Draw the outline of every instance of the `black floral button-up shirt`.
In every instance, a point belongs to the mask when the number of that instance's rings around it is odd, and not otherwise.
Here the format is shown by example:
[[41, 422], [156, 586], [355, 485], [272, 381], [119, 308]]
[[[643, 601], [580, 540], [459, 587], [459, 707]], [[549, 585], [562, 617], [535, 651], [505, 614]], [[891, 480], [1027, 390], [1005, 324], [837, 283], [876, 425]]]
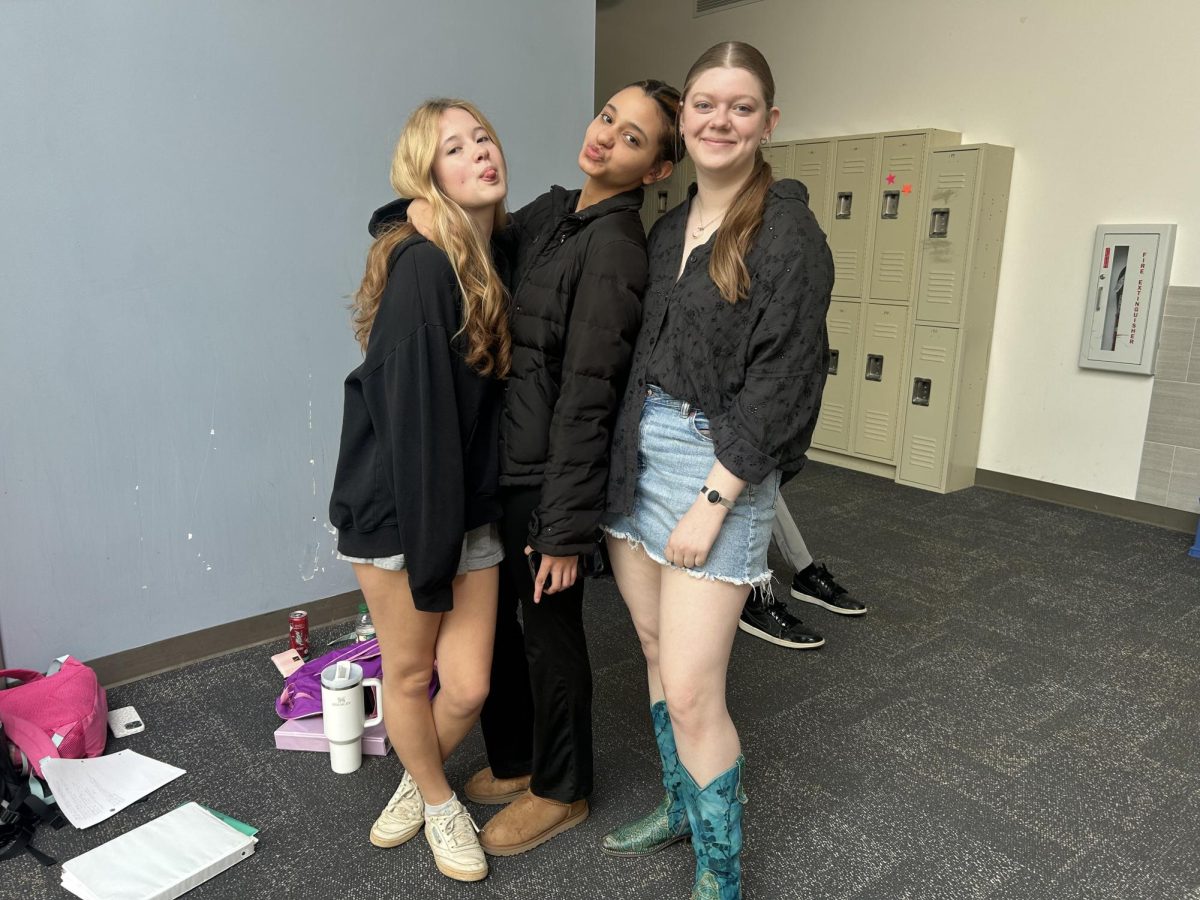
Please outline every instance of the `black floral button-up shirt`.
[[657, 384], [669, 394], [705, 412], [710, 422], [716, 458], [737, 477], [756, 485], [778, 467], [786, 476], [801, 469], [814, 429], [827, 372], [828, 346], [825, 322], [833, 281], [833, 263], [826, 239], [807, 204], [807, 189], [797, 180], [781, 180], [769, 188], [763, 223], [746, 260], [751, 276], [749, 296], [733, 305], [724, 300], [707, 272], [715, 237], [693, 250], [678, 280], [690, 198], [655, 224], [649, 239], [649, 285], [630, 378], [612, 444], [608, 499], [609, 511], [630, 512], [636, 487], [639, 426], [647, 384]]

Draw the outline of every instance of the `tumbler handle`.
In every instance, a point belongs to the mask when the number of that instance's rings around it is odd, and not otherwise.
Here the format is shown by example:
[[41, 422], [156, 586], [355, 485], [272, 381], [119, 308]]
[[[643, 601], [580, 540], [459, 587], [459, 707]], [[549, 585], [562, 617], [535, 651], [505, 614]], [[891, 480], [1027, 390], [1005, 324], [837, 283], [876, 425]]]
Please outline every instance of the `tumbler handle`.
[[377, 678], [363, 678], [362, 683], [363, 689], [373, 685], [375, 689], [375, 714], [370, 718], [364, 721], [364, 728], [373, 726], [379, 724], [383, 718], [383, 687], [381, 679]]

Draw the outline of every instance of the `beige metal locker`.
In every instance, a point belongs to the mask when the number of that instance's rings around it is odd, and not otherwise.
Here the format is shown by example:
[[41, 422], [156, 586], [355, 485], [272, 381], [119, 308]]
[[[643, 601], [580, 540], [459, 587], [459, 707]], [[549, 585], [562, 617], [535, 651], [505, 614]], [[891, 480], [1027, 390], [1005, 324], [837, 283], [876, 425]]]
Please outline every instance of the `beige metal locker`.
[[880, 140], [876, 135], [841, 139], [836, 142], [832, 189], [833, 198], [832, 217], [828, 234], [835, 267], [834, 297], [860, 299], [864, 297], [867, 264], [869, 260], [870, 225], [872, 221], [873, 189], [878, 169]]
[[908, 309], [904, 306], [867, 303], [859, 367], [855, 375], [858, 385], [857, 397], [853, 414], [853, 435], [851, 448], [854, 453], [889, 462], [894, 459], [898, 425], [899, 390], [904, 368], [904, 352], [907, 342]]
[[857, 349], [861, 304], [834, 300], [830, 305], [826, 320], [830, 350], [830, 364], [822, 399], [822, 403], [813, 438], [814, 445], [845, 451], [849, 446], [855, 380], [857, 369]]
[[924, 132], [885, 136], [882, 142], [882, 159], [876, 200], [870, 299], [903, 302], [910, 300], [916, 237], [927, 137]]
[[829, 185], [830, 187], [834, 145], [831, 140], [797, 142], [794, 146], [791, 164], [793, 177], [802, 182], [809, 191], [809, 206], [823, 231], [829, 235], [831, 211]]
[[[934, 357], [943, 350], [953, 368], [945, 375], [951, 388], [948, 393], [938, 391], [936, 380], [930, 384], [929, 406], [906, 404], [897, 481], [948, 493], [974, 484], [1001, 257], [1013, 162], [1013, 148], [982, 144], [933, 152], [931, 159], [927, 221], [933, 234], [923, 242], [918, 280], [917, 323], [906, 382], [911, 390], [926, 390], [916, 379], [935, 377], [922, 372], [933, 371]], [[938, 444], [938, 432], [945, 436]]]
[[947, 435], [953, 406], [959, 330], [955, 328], [919, 325], [914, 328], [909, 375], [906, 379], [907, 392], [902, 401], [907, 404], [901, 458], [897, 476], [900, 481], [936, 488], [942, 487], [947, 455]]
[[773, 176], [776, 180], [793, 177], [791, 169], [791, 162], [793, 145], [789, 143], [775, 143], [768, 145], [762, 149], [763, 157], [771, 167]]
[[974, 233], [974, 199], [981, 153], [978, 148], [933, 153], [930, 163], [930, 191], [923, 217], [923, 237], [920, 281], [917, 296], [917, 319], [923, 321], [957, 324], [961, 318], [967, 257]]
[[645, 196], [641, 210], [641, 218], [647, 233], [658, 219], [686, 199], [688, 190], [695, 179], [694, 164], [686, 157], [675, 166], [671, 176], [644, 189]]

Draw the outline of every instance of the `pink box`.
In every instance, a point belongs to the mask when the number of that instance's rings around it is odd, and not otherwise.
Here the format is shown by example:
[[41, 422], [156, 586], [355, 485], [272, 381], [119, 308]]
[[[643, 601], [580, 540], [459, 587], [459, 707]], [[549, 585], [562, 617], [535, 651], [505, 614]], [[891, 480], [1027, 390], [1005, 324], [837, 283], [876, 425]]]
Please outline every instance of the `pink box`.
[[[300, 750], [328, 752], [328, 743], [324, 734], [322, 717], [318, 715], [304, 718], [285, 721], [274, 733], [275, 745], [277, 749], [290, 750]], [[390, 751], [390, 744], [383, 722], [365, 729], [362, 741], [362, 751], [363, 755], [386, 756]]]

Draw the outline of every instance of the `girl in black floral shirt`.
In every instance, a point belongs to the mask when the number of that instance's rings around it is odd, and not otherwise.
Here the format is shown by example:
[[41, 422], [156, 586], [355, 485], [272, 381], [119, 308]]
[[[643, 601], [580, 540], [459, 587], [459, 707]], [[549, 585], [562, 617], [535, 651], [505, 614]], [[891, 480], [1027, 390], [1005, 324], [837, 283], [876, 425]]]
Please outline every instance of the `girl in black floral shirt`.
[[606, 529], [615, 574], [646, 653], [650, 699], [668, 796], [652, 814], [606, 835], [605, 850], [616, 855], [641, 855], [691, 835], [697, 860], [693, 898], [739, 898], [743, 756], [725, 701], [726, 669], [742, 606], [752, 585], [770, 586], [767, 552], [779, 479], [801, 468], [819, 409], [828, 353], [824, 322], [833, 280], [832, 260], [824, 237], [807, 205], [807, 191], [796, 181], [775, 182], [761, 152], [779, 118], [770, 68], [755, 47], [727, 41], [702, 54], [687, 75], [679, 127], [698, 174], [687, 201], [657, 222], [649, 238], [649, 287], [629, 385], [613, 442]]

